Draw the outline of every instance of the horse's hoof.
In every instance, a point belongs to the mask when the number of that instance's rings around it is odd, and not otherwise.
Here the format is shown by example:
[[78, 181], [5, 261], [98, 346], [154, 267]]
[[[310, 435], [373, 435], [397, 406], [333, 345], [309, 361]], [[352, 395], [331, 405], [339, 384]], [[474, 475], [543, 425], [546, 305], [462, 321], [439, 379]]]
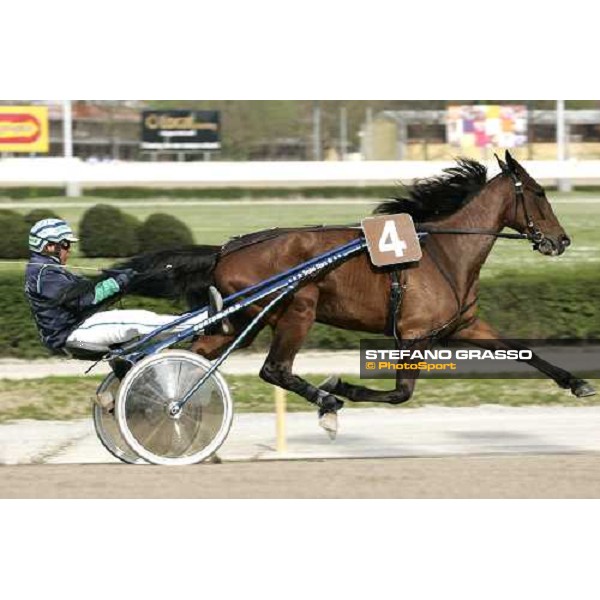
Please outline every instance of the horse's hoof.
[[323, 390], [330, 393], [333, 393], [335, 389], [340, 383], [340, 377], [332, 375], [326, 378], [323, 382], [318, 385], [319, 389]]
[[314, 402], [319, 408], [319, 417], [323, 416], [325, 413], [332, 412], [336, 412], [344, 406], [344, 402], [340, 400], [335, 396], [323, 390], [319, 389], [317, 391], [317, 396]]
[[571, 386], [571, 390], [573, 394], [577, 397], [585, 397], [595, 395], [596, 391], [594, 387], [589, 383], [587, 381], [578, 379], [579, 380], [575, 380]]
[[335, 440], [337, 435], [338, 427], [338, 423], [337, 414], [334, 412], [329, 412], [322, 415], [319, 419], [319, 424], [326, 432], [331, 440]]

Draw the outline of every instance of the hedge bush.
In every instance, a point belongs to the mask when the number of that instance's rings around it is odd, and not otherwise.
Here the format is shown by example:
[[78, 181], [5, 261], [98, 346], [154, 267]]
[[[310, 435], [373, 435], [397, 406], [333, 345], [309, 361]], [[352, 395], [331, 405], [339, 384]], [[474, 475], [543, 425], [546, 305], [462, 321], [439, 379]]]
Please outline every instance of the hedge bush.
[[9, 209], [0, 209], [0, 215], [4, 216], [13, 217], [22, 217], [22, 215], [16, 211]]
[[2, 240], [0, 244], [0, 258], [29, 258], [28, 238], [30, 226], [25, 220], [23, 216], [13, 211], [7, 210], [0, 210], [0, 230]]
[[62, 218], [50, 209], [44, 208], [39, 208], [31, 211], [24, 216], [25, 221], [26, 221], [30, 228], [36, 223], [41, 220], [52, 218], [58, 219]]
[[53, 186], [54, 187], [18, 187], [0, 188], [0, 198], [17, 199], [21, 199], [25, 200], [29, 199], [46, 198], [52, 197], [65, 196], [65, 188]]
[[174, 216], [162, 213], [157, 213], [149, 216], [138, 230], [139, 248], [141, 252], [178, 247], [179, 246], [190, 245], [194, 243], [193, 235], [190, 229], [181, 221]]
[[138, 232], [140, 227], [139, 221], [129, 214], [123, 212], [114, 206], [98, 204], [87, 210], [82, 216], [79, 227], [80, 247], [82, 253], [88, 257], [127, 257], [136, 254], [139, 250]]
[[[592, 266], [553, 276], [532, 275], [516, 277], [511, 274], [482, 282], [480, 298], [480, 315], [489, 321], [506, 337], [518, 339], [557, 339], [561, 338], [600, 341], [600, 279], [597, 275], [597, 267]], [[0, 296], [4, 302], [0, 315], [0, 356], [25, 358], [44, 357], [50, 355], [40, 343], [23, 290], [23, 274], [14, 272], [0, 272]], [[311, 330], [304, 347], [315, 349], [358, 349], [360, 338], [375, 337], [370, 334], [342, 330], [317, 324]], [[145, 309], [160, 313], [182, 313], [185, 307], [165, 301], [131, 296], [123, 300], [122, 307]], [[270, 331], [263, 331], [253, 345], [253, 350], [269, 347]]]

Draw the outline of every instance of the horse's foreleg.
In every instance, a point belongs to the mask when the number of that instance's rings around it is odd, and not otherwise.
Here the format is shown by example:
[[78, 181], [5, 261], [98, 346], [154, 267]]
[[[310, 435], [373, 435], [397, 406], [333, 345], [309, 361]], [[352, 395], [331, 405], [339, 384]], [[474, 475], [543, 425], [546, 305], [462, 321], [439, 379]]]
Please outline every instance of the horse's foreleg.
[[[469, 326], [455, 333], [451, 339], [463, 340], [485, 349], [495, 350], [499, 349], [530, 350], [525, 346], [517, 342], [501, 339], [497, 331], [489, 324], [479, 319], [475, 319]], [[571, 390], [574, 395], [578, 397], [590, 396], [596, 393], [594, 388], [587, 381], [577, 378], [571, 373], [544, 360], [533, 352], [530, 360], [523, 361], [535, 368], [556, 382], [560, 387]]]
[[318, 287], [311, 285], [303, 288], [296, 293], [291, 302], [279, 315], [274, 326], [274, 334], [269, 353], [259, 374], [261, 378], [267, 382], [298, 394], [319, 407], [320, 423], [333, 438], [337, 429], [337, 420], [334, 415], [344, 404], [334, 396], [320, 389], [299, 376], [292, 373], [294, 359], [314, 321], [318, 296]]

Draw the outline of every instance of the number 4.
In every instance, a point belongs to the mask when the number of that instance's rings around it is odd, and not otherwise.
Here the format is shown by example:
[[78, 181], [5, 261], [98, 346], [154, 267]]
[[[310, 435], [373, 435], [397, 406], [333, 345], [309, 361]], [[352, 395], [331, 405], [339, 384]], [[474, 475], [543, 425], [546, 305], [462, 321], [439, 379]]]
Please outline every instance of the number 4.
[[378, 248], [380, 252], [388, 252], [393, 251], [396, 257], [400, 257], [404, 256], [404, 252], [407, 248], [407, 243], [399, 238], [399, 237], [393, 220], [389, 220], [384, 223], [384, 227], [379, 241]]

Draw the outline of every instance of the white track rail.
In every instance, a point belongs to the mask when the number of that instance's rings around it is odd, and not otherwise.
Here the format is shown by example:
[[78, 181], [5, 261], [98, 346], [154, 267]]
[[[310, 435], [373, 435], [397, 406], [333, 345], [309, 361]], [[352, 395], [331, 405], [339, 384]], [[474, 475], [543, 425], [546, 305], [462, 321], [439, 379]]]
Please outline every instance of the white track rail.
[[[292, 162], [233, 162], [221, 161], [199, 162], [130, 162], [88, 163], [78, 159], [50, 158], [8, 158], [0, 160], [0, 186], [23, 185], [31, 186], [76, 184], [81, 188], [105, 186], [232, 187], [248, 186], [387, 185], [439, 174], [441, 169], [454, 165], [453, 161], [374, 161], [316, 162], [312, 161]], [[534, 178], [544, 183], [554, 183], [563, 179], [578, 184], [600, 182], [600, 160], [564, 161], [524, 161], [524, 165]], [[498, 171], [496, 161], [489, 161], [488, 166], [491, 175]]]

